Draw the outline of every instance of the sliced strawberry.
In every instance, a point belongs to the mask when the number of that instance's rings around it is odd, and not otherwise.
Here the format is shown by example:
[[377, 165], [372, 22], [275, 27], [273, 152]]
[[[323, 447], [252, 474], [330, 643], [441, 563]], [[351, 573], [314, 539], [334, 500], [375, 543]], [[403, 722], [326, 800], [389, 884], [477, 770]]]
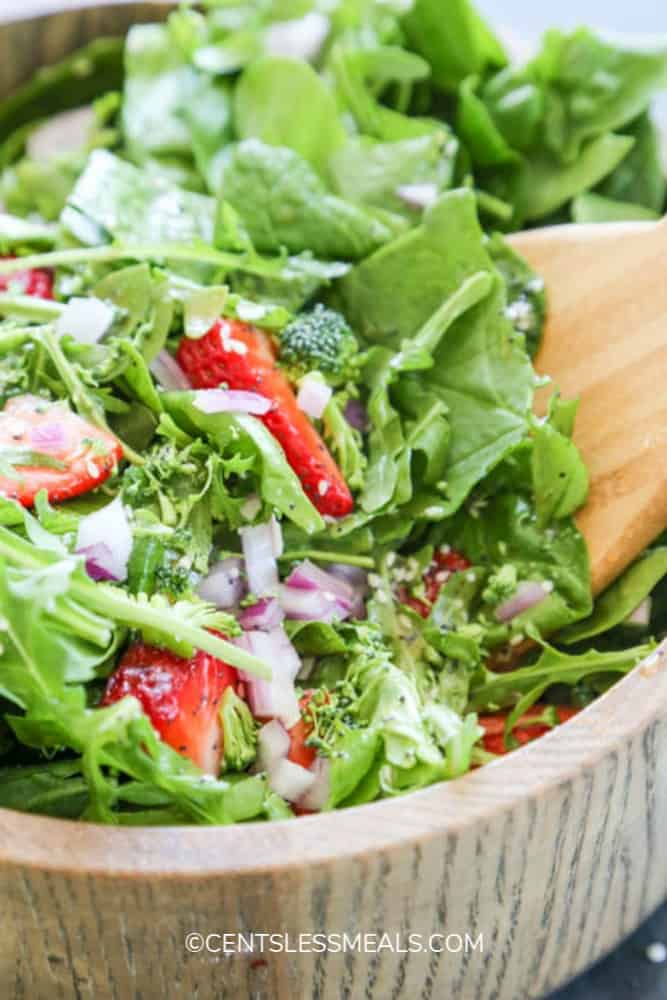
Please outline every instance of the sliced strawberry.
[[[122, 456], [122, 446], [111, 433], [92, 426], [75, 414], [64, 403], [51, 403], [38, 397], [27, 395], [10, 399], [0, 413], [0, 459], [4, 457], [16, 470], [16, 478], [0, 475], [0, 495], [17, 500], [24, 506], [31, 506], [37, 493], [45, 488], [50, 502], [58, 502], [77, 496], [95, 488], [109, 478]], [[20, 460], [23, 453], [34, 459], [35, 454], [47, 457], [44, 465], [21, 465]]]
[[[53, 273], [49, 270], [33, 269], [16, 272], [14, 274], [0, 276], [0, 292], [6, 292], [11, 290], [21, 294], [46, 299], [53, 299]], [[11, 256], [0, 257], [0, 258], [1, 259], [15, 259]]]
[[139, 642], [129, 647], [108, 682], [101, 705], [109, 705], [128, 695], [136, 696], [160, 737], [183, 756], [188, 757], [204, 771], [215, 776], [219, 774], [222, 755], [222, 731], [219, 709], [220, 699], [228, 686], [238, 687], [238, 672], [226, 663], [202, 651], [197, 651], [191, 659], [182, 658], [169, 651]]
[[429, 616], [432, 606], [436, 601], [442, 587], [452, 573], [462, 571], [470, 568], [471, 564], [465, 556], [448, 546], [444, 546], [435, 550], [432, 561], [424, 573], [423, 580], [425, 587], [425, 600], [411, 595], [406, 588], [401, 588], [400, 597], [402, 603], [410, 607], [425, 619]]
[[[519, 745], [523, 745], [534, 740], [548, 732], [553, 728], [544, 717], [550, 706], [542, 705], [535, 705], [528, 710], [518, 721], [512, 731], [512, 735]], [[505, 746], [504, 729], [508, 712], [485, 716], [479, 716], [478, 723], [485, 730], [482, 739], [482, 746], [488, 752], [500, 755], [508, 753], [513, 748]], [[557, 706], [555, 710], [558, 723], [562, 724], [577, 714], [578, 709], [567, 706]]]
[[308, 417], [297, 405], [296, 398], [287, 378], [277, 366], [268, 336], [255, 328], [239, 321], [220, 320], [200, 339], [183, 338], [178, 349], [177, 360], [195, 388], [215, 388], [224, 383], [229, 389], [255, 391], [273, 401], [273, 408], [260, 418], [282, 446], [288, 462], [300, 478], [305, 493], [320, 513], [340, 518], [353, 510], [353, 500], [348, 487], [332, 456]]

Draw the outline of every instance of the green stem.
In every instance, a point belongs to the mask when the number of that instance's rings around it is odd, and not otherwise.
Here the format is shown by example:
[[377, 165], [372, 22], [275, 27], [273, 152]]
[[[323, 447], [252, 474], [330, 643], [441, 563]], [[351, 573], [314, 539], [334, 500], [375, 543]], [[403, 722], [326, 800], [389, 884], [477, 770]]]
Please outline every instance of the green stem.
[[172, 244], [153, 244], [121, 246], [111, 244], [106, 246], [74, 248], [26, 256], [14, 259], [0, 260], [0, 275], [7, 275], [28, 269], [57, 267], [96, 263], [110, 263], [123, 260], [148, 260], [156, 262], [170, 260], [194, 263], [211, 264], [226, 270], [241, 270], [259, 276], [276, 276], [285, 261], [225, 252], [204, 245]]
[[34, 326], [16, 328], [0, 332], [0, 355], [10, 353], [16, 350], [29, 341], [36, 338], [44, 327]]
[[305, 549], [303, 550], [295, 550], [284, 552], [279, 558], [280, 561], [294, 561], [302, 559], [311, 559], [316, 561], [332, 563], [339, 563], [354, 566], [371, 570], [375, 568], [375, 562], [372, 557], [332, 551], [325, 551], [313, 549]]
[[34, 296], [22, 295], [0, 294], [0, 315], [14, 315], [29, 319], [33, 319], [37, 322], [48, 322], [59, 317], [65, 308], [61, 303], [38, 298]]

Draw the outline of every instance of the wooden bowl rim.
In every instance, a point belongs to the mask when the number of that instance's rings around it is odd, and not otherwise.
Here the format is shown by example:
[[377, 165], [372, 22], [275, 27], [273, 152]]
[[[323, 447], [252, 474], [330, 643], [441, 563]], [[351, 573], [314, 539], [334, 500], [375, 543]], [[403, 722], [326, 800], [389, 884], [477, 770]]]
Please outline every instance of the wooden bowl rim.
[[534, 742], [454, 781], [438, 783], [419, 791], [344, 810], [280, 821], [247, 823], [227, 826], [121, 827], [45, 817], [0, 808], [0, 863], [80, 875], [183, 879], [207, 879], [212, 876], [258, 875], [302, 867], [369, 860], [379, 851], [396, 852], [461, 833], [476, 823], [485, 826], [494, 818], [532, 800], [546, 798], [605, 761], [616, 763], [627, 743], [645, 737], [655, 724], [667, 720], [667, 641], [580, 714]]
[[[414, 849], [435, 837], [444, 839], [479, 823], [486, 825], [501, 812], [508, 812], [528, 801], [552, 795], [586, 771], [618, 758], [625, 746], [638, 737], [646, 738], [651, 727], [667, 718], [667, 642], [576, 717], [531, 744], [457, 780], [433, 785], [420, 791], [345, 810], [284, 821], [217, 827], [116, 827], [51, 818], [0, 808], [0, 864], [82, 875], [206, 880], [211, 876], [258, 875], [308, 866], [371, 860], [379, 850], [398, 852], [411, 845]], [[25, 17], [13, 12], [0, 13], [0, 24], [17, 24], [64, 13], [62, 8], [46, 4]], [[101, 8], [131, 9], [134, 0], [75, 0], [73, 12]], [[168, 7], [162, 0], [145, 0], [133, 6]]]

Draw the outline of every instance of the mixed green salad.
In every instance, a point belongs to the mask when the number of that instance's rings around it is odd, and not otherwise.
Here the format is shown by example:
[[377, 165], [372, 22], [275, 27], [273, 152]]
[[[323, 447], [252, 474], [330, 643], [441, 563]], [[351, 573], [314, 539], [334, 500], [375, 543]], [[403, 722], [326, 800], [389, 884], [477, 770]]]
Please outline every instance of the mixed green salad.
[[[38, 75], [0, 105], [0, 709], [0, 806], [118, 824], [220, 824], [327, 810], [363, 803], [458, 777], [566, 721], [645, 657], [667, 628], [667, 547], [658, 542], [594, 603], [585, 544], [572, 518], [587, 496], [587, 472], [571, 436], [578, 404], [553, 392], [547, 418], [532, 415], [534, 368], [547, 306], [543, 282], [505, 242], [508, 231], [555, 222], [658, 218], [665, 207], [665, 180], [650, 102], [667, 80], [667, 44], [635, 52], [586, 31], [547, 33], [535, 58], [517, 66], [468, 1], [400, 0], [266, 0], [250, 3], [214, 0], [174, 10], [166, 23], [134, 26], [125, 41], [102, 39]], [[77, 140], [54, 147], [64, 116]]]

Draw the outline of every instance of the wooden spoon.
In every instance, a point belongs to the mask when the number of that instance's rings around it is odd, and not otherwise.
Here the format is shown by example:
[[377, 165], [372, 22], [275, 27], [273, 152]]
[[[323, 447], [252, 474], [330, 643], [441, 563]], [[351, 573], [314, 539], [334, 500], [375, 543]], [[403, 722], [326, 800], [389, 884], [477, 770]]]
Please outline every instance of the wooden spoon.
[[[581, 397], [574, 436], [590, 472], [589, 500], [576, 519], [589, 547], [594, 593], [604, 590], [667, 526], [667, 220], [659, 223], [628, 223], [553, 227], [514, 235], [510, 242], [546, 281], [549, 311], [544, 341], [536, 360], [538, 372], [550, 375], [565, 398]], [[538, 392], [536, 411], [544, 413], [548, 392]]]

